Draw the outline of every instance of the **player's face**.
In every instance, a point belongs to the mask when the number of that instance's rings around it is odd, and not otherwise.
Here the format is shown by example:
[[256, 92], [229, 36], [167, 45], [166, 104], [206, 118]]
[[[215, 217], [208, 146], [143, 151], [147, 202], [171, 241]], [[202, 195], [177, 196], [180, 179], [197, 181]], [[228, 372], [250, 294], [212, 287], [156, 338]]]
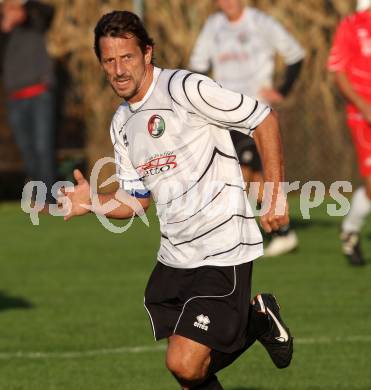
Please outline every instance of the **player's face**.
[[99, 42], [101, 53], [101, 63], [107, 78], [116, 94], [120, 97], [132, 103], [139, 100], [138, 96], [144, 95], [143, 90], [146, 79], [148, 68], [151, 63], [152, 53], [152, 49], [149, 45], [145, 54], [143, 54], [139, 46], [135, 37], [126, 38], [116, 37], [102, 37]]
[[217, 0], [217, 4], [219, 7], [225, 14], [230, 20], [236, 20], [241, 16], [243, 9], [243, 5], [242, 0]]

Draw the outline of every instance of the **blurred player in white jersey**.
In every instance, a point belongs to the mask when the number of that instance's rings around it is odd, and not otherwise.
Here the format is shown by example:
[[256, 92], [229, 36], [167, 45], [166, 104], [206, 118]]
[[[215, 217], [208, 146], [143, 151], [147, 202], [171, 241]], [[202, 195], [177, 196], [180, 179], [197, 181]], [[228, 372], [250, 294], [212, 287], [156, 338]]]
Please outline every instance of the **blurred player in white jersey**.
[[[69, 200], [72, 206], [65, 219], [86, 214], [88, 210], [114, 218], [129, 218], [148, 208], [152, 197], [155, 202], [161, 230], [161, 243], [157, 256], [157, 263], [150, 277], [145, 294], [145, 306], [150, 318], [155, 339], [168, 338], [166, 364], [183, 389], [219, 390], [224, 389], [214, 374], [230, 364], [257, 340], [266, 348], [276, 366], [282, 369], [290, 364], [293, 351], [293, 339], [288, 328], [282, 321], [278, 304], [272, 294], [259, 294], [251, 301], [252, 262], [262, 255], [262, 238], [244, 191], [242, 176], [228, 129], [237, 129], [247, 137], [254, 136], [263, 160], [266, 180], [272, 184], [267, 213], [260, 218], [261, 225], [268, 233], [288, 223], [286, 202], [279, 203], [279, 184], [282, 180], [283, 168], [281, 142], [277, 119], [268, 106], [249, 97], [222, 88], [208, 77], [183, 70], [160, 69], [152, 64], [153, 43], [136, 14], [125, 11], [115, 11], [102, 17], [95, 28], [95, 51], [108, 80], [116, 94], [124, 99], [112, 120], [111, 135], [115, 153], [120, 191], [109, 194], [91, 194], [90, 185], [78, 169], [74, 173], [77, 184], [72, 192], [65, 190], [58, 200], [63, 205]], [[108, 210], [106, 206], [120, 199], [121, 203]]]
[[[243, 6], [243, 0], [216, 0], [221, 12], [211, 15], [207, 20], [196, 42], [190, 61], [190, 67], [194, 72], [206, 73], [211, 69], [215, 80], [225, 88], [251, 96], [272, 105], [281, 103], [290, 90], [299, 74], [304, 56], [304, 51], [297, 41], [287, 32], [281, 24], [258, 9]], [[253, 140], [245, 137], [237, 132], [232, 132], [231, 135], [243, 173], [244, 178], [247, 183], [256, 182], [262, 183], [262, 163]], [[272, 240], [265, 250], [265, 256], [275, 256], [289, 252], [298, 246], [296, 233], [288, 226], [284, 226], [272, 236]], [[282, 56], [287, 66], [284, 83], [276, 90], [273, 85], [273, 79], [275, 67], [275, 57], [277, 53]]]
[[360, 173], [364, 180], [364, 185], [356, 190], [353, 196], [350, 212], [343, 221], [341, 235], [343, 253], [348, 259], [350, 264], [356, 266], [364, 265], [365, 261], [360, 247], [360, 231], [371, 210], [371, 0], [359, 0], [357, 12], [342, 20], [337, 29], [329, 57], [328, 66], [329, 70], [335, 74], [335, 79], [338, 87], [347, 100], [347, 123], [350, 128], [358, 159]]

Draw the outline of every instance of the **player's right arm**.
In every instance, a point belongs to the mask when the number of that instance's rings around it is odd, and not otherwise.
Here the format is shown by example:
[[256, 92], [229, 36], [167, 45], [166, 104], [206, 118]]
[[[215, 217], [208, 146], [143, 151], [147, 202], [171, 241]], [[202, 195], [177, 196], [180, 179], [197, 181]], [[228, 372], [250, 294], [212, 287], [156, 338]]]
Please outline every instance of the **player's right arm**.
[[338, 87], [343, 96], [350, 102], [355, 105], [362, 114], [364, 118], [367, 122], [371, 123], [371, 105], [358, 94], [354, 89], [346, 73], [341, 71], [337, 71], [339, 72], [335, 72], [335, 80]]
[[205, 23], [197, 39], [191, 54], [189, 66], [193, 71], [204, 74], [207, 74], [211, 67], [212, 50], [213, 41], [214, 37], [213, 24], [213, 16], [211, 16]]
[[125, 219], [130, 218], [134, 215], [141, 215], [149, 208], [151, 200], [149, 196], [141, 198], [132, 195], [121, 189], [115, 192], [102, 194], [92, 194], [89, 183], [79, 170], [75, 169], [73, 173], [77, 184], [72, 188], [67, 189], [63, 188], [58, 196], [58, 203], [63, 206], [68, 210], [68, 214], [64, 216], [64, 220], [68, 220], [76, 216], [81, 216], [91, 212], [111, 218], [118, 219]]
[[121, 108], [119, 108], [112, 121], [110, 131], [111, 139], [114, 149], [116, 169], [116, 178], [120, 188], [116, 192], [108, 193], [93, 193], [89, 183], [78, 169], [74, 171], [74, 177], [76, 181], [76, 185], [71, 189], [63, 189], [59, 195], [58, 199], [58, 203], [62, 204], [70, 212], [64, 217], [65, 221], [75, 216], [85, 215], [90, 212], [100, 215], [104, 215], [109, 218], [122, 219], [130, 218], [134, 215], [143, 215], [150, 205], [150, 191], [144, 186], [143, 179], [138, 173], [130, 160], [127, 145], [125, 141], [122, 126]]
[[288, 95], [300, 73], [305, 56], [305, 52], [303, 48], [300, 44], [286, 28], [278, 21], [272, 17], [260, 11], [257, 12], [256, 22], [266, 41], [267, 48], [271, 48], [272, 51], [280, 54], [284, 61], [286, 68], [283, 82], [277, 89], [273, 88], [263, 88], [258, 95], [270, 104], [274, 104], [282, 102], [284, 98]]

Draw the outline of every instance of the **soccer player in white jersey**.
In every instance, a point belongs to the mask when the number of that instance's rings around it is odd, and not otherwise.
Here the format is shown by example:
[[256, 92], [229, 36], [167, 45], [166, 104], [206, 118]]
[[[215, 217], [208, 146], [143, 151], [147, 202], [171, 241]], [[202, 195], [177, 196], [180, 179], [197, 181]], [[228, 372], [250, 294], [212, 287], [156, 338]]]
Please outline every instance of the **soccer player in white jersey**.
[[[279, 213], [279, 184], [283, 179], [281, 143], [276, 117], [268, 106], [244, 95], [223, 89], [209, 78], [183, 70], [160, 69], [154, 66], [152, 59], [154, 43], [135, 14], [125, 11], [115, 11], [101, 17], [95, 29], [95, 51], [109, 82], [117, 95], [124, 99], [112, 120], [111, 133], [117, 164], [117, 174], [120, 185], [119, 194], [91, 194], [90, 184], [77, 169], [74, 173], [77, 184], [72, 192], [64, 190], [58, 199], [59, 203], [71, 202], [72, 207], [65, 219], [86, 214], [89, 210], [115, 218], [130, 218], [141, 209], [147, 210], [152, 198], [156, 205], [162, 237], [156, 264], [145, 291], [145, 306], [149, 315], [156, 340], [168, 338], [166, 364], [183, 389], [223, 389], [214, 373], [230, 364], [253, 343], [257, 340], [266, 348], [276, 366], [282, 369], [290, 364], [293, 351], [293, 339], [288, 328], [282, 321], [276, 299], [270, 294], [258, 294], [250, 303], [252, 267], [253, 261], [263, 254], [262, 239], [244, 191], [242, 176], [229, 133], [230, 129], [238, 129], [245, 137], [254, 136], [263, 160], [266, 180], [272, 183], [271, 197], [265, 214], [260, 219], [261, 226], [269, 232], [288, 222], [286, 202]], [[104, 206], [113, 199], [121, 199], [125, 190], [129, 199], [110, 211]]]
[[[292, 87], [294, 82], [298, 76], [304, 56], [304, 51], [297, 41], [285, 30], [283, 26], [271, 17], [259, 10], [251, 7], [245, 7], [242, 0], [215, 0], [221, 11], [209, 16], [196, 42], [190, 61], [190, 67], [194, 72], [207, 73], [211, 68], [215, 80], [225, 88], [257, 98], [269, 104], [281, 103]], [[242, 136], [239, 132], [232, 132], [232, 138], [246, 183], [257, 182], [262, 184], [262, 166], [260, 158], [253, 140]], [[265, 256], [275, 256], [292, 251], [298, 246], [297, 235], [287, 225], [283, 227], [272, 236], [272, 240], [265, 250]], [[275, 66], [275, 57], [277, 53], [281, 55], [287, 67], [284, 83], [277, 89], [273, 88], [273, 78]]]

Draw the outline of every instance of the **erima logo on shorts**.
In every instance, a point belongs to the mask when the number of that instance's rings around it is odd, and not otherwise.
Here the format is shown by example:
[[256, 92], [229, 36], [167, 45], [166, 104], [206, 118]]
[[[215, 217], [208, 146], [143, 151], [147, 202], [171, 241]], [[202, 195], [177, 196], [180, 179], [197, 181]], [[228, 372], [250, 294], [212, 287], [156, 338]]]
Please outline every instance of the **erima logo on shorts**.
[[208, 325], [210, 324], [210, 320], [208, 316], [205, 316], [202, 314], [196, 317], [197, 321], [194, 322], [194, 326], [203, 330], [206, 331], [208, 330]]

